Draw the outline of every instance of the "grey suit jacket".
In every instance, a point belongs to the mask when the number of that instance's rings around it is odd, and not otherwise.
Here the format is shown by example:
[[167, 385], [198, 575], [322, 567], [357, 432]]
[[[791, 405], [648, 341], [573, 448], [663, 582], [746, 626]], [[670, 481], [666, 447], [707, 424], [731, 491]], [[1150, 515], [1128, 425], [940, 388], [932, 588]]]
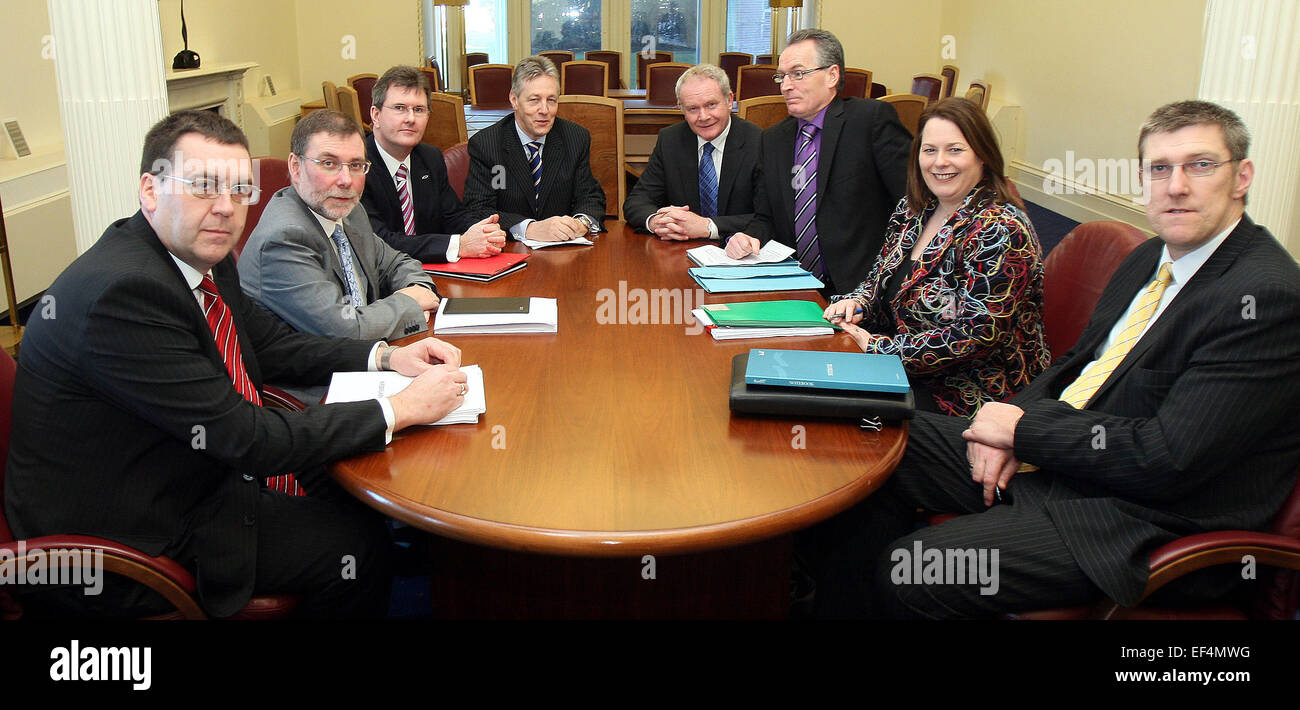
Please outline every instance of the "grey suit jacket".
[[387, 245], [374, 234], [364, 208], [359, 205], [343, 220], [344, 230], [353, 251], [361, 287], [366, 293], [366, 304], [356, 309], [351, 305], [341, 261], [335, 246], [292, 185], [273, 195], [238, 260], [241, 285], [246, 293], [302, 332], [362, 339], [397, 338], [427, 329], [425, 314], [414, 299], [394, 292], [411, 284], [433, 284], [417, 261]]

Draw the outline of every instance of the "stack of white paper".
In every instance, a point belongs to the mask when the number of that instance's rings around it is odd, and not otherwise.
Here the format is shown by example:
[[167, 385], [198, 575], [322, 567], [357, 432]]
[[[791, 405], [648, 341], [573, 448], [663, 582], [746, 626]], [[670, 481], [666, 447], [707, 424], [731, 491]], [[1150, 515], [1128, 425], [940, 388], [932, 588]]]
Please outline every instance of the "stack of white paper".
[[[414, 378], [392, 372], [337, 372], [333, 374], [324, 404], [359, 401], [391, 396], [405, 389]], [[463, 404], [432, 425], [476, 423], [480, 414], [486, 413], [486, 402], [483, 375], [478, 365], [462, 365], [461, 369], [467, 376], [467, 390]]]
[[520, 240], [531, 249], [538, 249], [561, 245], [593, 245], [594, 243], [590, 239], [581, 236], [565, 241], [546, 241], [527, 239]]
[[739, 259], [733, 259], [727, 256], [724, 249], [713, 245], [706, 245], [687, 250], [688, 257], [700, 266], [736, 266], [775, 263], [786, 261], [796, 251], [792, 248], [775, 241], [770, 241], [762, 247], [758, 255], [751, 254]]
[[740, 327], [716, 326], [714, 322], [703, 309], [692, 309], [692, 314], [701, 324], [708, 328], [711, 336], [716, 340], [722, 340], [777, 337], [803, 337], [829, 335], [835, 332], [831, 327], [804, 326], [796, 327]]
[[446, 314], [445, 309], [451, 299], [444, 299], [440, 302], [434, 325], [434, 333], [438, 335], [537, 333], [556, 333], [558, 328], [558, 311], [556, 299], [531, 297], [528, 313]]

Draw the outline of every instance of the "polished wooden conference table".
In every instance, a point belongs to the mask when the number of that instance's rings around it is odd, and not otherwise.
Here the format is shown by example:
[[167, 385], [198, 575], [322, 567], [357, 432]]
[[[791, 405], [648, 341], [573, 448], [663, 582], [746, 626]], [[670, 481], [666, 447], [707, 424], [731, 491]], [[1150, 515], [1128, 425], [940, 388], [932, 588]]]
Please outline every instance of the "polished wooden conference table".
[[[332, 468], [337, 480], [354, 495], [385, 514], [434, 534], [473, 545], [441, 550], [434, 568], [483, 567], [484, 547], [510, 551], [496, 572], [517, 583], [522, 563], [544, 577], [567, 557], [571, 576], [609, 576], [611, 567], [574, 562], [580, 558], [614, 558], [644, 574], [648, 556], [673, 556], [674, 563], [696, 556], [695, 567], [716, 571], [729, 568], [722, 558], [744, 560], [727, 551], [750, 549], [755, 560], [738, 562], [741, 575], [767, 564], [768, 606], [756, 615], [772, 615], [788, 583], [789, 535], [859, 502], [888, 478], [906, 446], [906, 425], [888, 425], [880, 432], [863, 431], [852, 421], [730, 414], [728, 396], [732, 356], [756, 347], [857, 351], [848, 335], [721, 342], [713, 340], [688, 313], [698, 304], [792, 298], [822, 301], [817, 291], [706, 295], [687, 274], [686, 250], [702, 242], [664, 242], [611, 219], [594, 246], [560, 246], [533, 251], [524, 270], [487, 284], [440, 278], [439, 287], [446, 297], [529, 296], [558, 298], [559, 324], [556, 334], [441, 336], [463, 350], [463, 363], [482, 366], [488, 409], [477, 424], [413, 428], [397, 433], [387, 449], [342, 460]], [[640, 606], [651, 615], [677, 615], [678, 605]], [[528, 248], [513, 242], [506, 249], [523, 252]], [[472, 615], [496, 615], [477, 606]], [[661, 575], [669, 562], [656, 560]]]

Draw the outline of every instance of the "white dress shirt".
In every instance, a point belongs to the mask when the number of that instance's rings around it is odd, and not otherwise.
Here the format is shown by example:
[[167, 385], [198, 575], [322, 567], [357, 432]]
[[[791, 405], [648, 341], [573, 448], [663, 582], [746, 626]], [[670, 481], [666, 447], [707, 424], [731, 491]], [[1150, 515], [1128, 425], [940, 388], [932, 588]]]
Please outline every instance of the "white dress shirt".
[[[380, 142], [376, 140], [376, 147], [386, 166], [396, 188], [398, 188], [397, 181], [398, 166], [405, 166], [408, 177], [408, 187], [413, 213], [415, 208], [415, 201], [413, 185], [413, 177], [411, 172], [410, 153], [402, 160], [398, 160], [386, 152]], [[451, 234], [446, 255], [447, 263], [459, 261], [459, 250], [461, 234]]]

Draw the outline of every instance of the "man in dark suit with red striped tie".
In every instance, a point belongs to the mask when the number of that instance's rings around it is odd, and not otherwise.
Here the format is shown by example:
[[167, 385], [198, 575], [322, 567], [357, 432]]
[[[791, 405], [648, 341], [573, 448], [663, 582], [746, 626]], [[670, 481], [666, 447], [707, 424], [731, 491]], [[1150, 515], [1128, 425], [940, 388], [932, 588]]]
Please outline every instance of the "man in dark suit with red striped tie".
[[366, 155], [372, 166], [365, 182], [362, 202], [375, 233], [392, 247], [408, 254], [422, 263], [440, 263], [457, 261], [461, 258], [481, 258], [499, 254], [506, 240], [495, 213], [475, 222], [450, 184], [443, 154], [436, 148], [421, 142], [429, 119], [429, 89], [427, 79], [419, 70], [408, 66], [394, 66], [377, 79], [372, 91], [373, 105], [369, 108], [373, 133], [365, 138]]
[[[862, 504], [801, 536], [800, 554], [817, 583], [815, 607], [820, 616], [874, 615], [937, 618], [968, 617], [1087, 604], [1106, 597], [1128, 607], [1143, 601], [1151, 551], [1182, 536], [1224, 529], [1265, 529], [1294, 486], [1300, 446], [1300, 267], [1266, 229], [1253, 223], [1244, 209], [1253, 174], [1247, 129], [1236, 113], [1204, 101], [1182, 101], [1159, 108], [1145, 122], [1138, 140], [1147, 216], [1157, 238], [1138, 246], [1115, 271], [1077, 343], [1009, 402], [986, 403], [972, 420], [919, 413], [910, 425], [908, 449], [890, 480]], [[1232, 564], [1198, 571], [1159, 590], [1167, 601], [1216, 599], [1243, 581], [1242, 567]], [[998, 554], [988, 585], [967, 575], [965, 584], [939, 574], [913, 574], [957, 553]], [[913, 532], [917, 507], [960, 517]]]
[[[18, 538], [57, 534], [86, 534], [118, 540], [151, 555], [166, 555], [196, 574], [200, 604], [213, 617], [239, 612], [254, 592], [300, 594], [298, 612], [306, 616], [378, 616], [386, 611], [390, 578], [389, 541], [381, 518], [323, 477], [302, 479], [307, 496], [290, 496], [262, 487], [260, 479], [277, 474], [316, 471], [329, 461], [360, 451], [382, 449], [395, 429], [435, 421], [460, 404], [465, 381], [458, 349], [430, 338], [398, 349], [384, 343], [300, 334], [243, 295], [230, 251], [243, 229], [249, 200], [255, 197], [246, 138], [233, 123], [213, 113], [186, 111], [161, 120], [146, 136], [139, 185], [140, 211], [115, 223], [55, 280], [27, 328], [15, 383], [11, 447], [5, 477], [6, 515]], [[391, 369], [416, 377], [408, 389], [390, 398], [288, 411], [259, 406], [264, 379], [320, 385], [335, 371]], [[124, 578], [109, 576], [101, 596], [57, 592], [49, 602], [68, 612], [135, 616], [160, 611], [158, 599]]]

